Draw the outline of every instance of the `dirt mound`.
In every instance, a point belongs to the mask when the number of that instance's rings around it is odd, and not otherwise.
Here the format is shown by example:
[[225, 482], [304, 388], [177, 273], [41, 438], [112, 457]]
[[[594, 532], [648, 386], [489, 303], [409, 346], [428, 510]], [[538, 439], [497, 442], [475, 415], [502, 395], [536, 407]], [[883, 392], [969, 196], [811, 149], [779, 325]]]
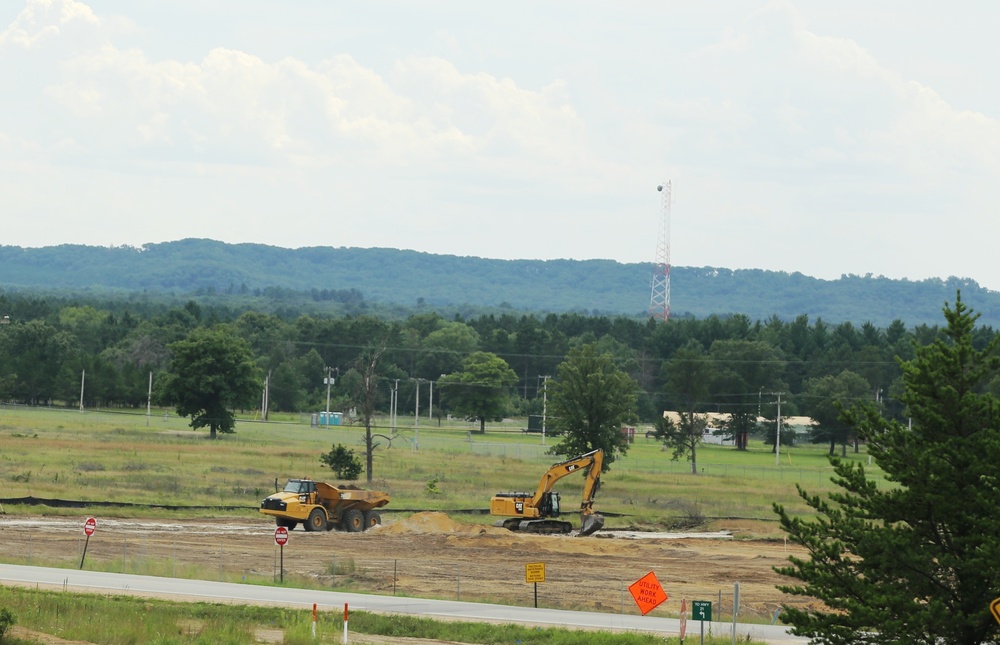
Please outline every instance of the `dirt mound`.
[[381, 525], [369, 530], [387, 534], [436, 534], [440, 533], [449, 534], [493, 534], [498, 532], [502, 534], [510, 534], [505, 529], [457, 522], [444, 513], [440, 512], [418, 512], [408, 518]]

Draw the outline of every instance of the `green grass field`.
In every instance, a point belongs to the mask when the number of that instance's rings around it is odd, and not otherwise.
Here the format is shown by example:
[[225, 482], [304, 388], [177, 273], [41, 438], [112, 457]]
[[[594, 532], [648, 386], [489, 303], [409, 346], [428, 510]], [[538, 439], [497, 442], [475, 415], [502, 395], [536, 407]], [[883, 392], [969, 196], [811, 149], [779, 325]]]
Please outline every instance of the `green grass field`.
[[[195, 507], [237, 507], [224, 513], [254, 515], [260, 500], [291, 476], [333, 480], [332, 473], [321, 466], [318, 457], [339, 443], [351, 448], [364, 461], [363, 429], [352, 426], [310, 427], [308, 415], [290, 415], [264, 423], [241, 418], [234, 433], [209, 441], [207, 431], [192, 431], [184, 419], [160, 411], [147, 418], [145, 414], [53, 409], [0, 408], [0, 476], [5, 498], [32, 497]], [[774, 522], [773, 501], [802, 513], [807, 510], [794, 491], [797, 482], [813, 494], [832, 490], [826, 445], [783, 446], [778, 464], [770, 446], [752, 440], [749, 451], [739, 452], [730, 447], [703, 445], [698, 449], [698, 475], [692, 475], [690, 463], [670, 460], [670, 453], [639, 433], [627, 454], [615, 461], [603, 480], [595, 507], [608, 516], [607, 528], [689, 528], [720, 518], [741, 518]], [[386, 437], [375, 451], [372, 487], [387, 490], [392, 496], [391, 509], [440, 510], [454, 514], [487, 509], [490, 497], [498, 491], [533, 490], [547, 467], [562, 458], [546, 453], [559, 439], [521, 433], [519, 423], [495, 424], [484, 435], [471, 433], [469, 425], [454, 423], [440, 428], [424, 418], [416, 429], [411, 416], [394, 434], [381, 418], [375, 432]], [[556, 484], [569, 508], [580, 493], [581, 483], [569, 476]], [[115, 515], [156, 517], [176, 515], [176, 510], [116, 508]], [[219, 509], [186, 509], [186, 516], [219, 516]], [[40, 509], [7, 505], [6, 513], [31, 513]], [[490, 523], [488, 515], [468, 514], [464, 521]], [[860, 454], [848, 453], [848, 459], [867, 460], [863, 447]]]

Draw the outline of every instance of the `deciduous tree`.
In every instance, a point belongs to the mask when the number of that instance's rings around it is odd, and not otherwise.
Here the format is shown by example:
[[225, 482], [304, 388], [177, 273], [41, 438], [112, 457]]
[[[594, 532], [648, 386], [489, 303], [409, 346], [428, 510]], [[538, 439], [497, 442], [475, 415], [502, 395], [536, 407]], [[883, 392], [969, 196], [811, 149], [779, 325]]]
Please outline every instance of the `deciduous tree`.
[[723, 411], [731, 413], [731, 417], [722, 430], [733, 439], [736, 449], [745, 451], [748, 447], [750, 434], [757, 429], [757, 418], [761, 391], [785, 390], [785, 386], [779, 382], [785, 368], [785, 362], [782, 358], [780, 350], [762, 341], [730, 340], [717, 340], [711, 346], [709, 356], [714, 366], [713, 393], [724, 401]]
[[664, 446], [672, 451], [671, 459], [676, 461], [682, 458], [689, 460], [691, 464], [692, 474], [697, 474], [697, 449], [701, 442], [704, 432], [708, 425], [707, 415], [688, 412], [680, 412], [678, 422], [666, 417], [657, 418], [654, 425], [654, 435], [663, 442]]
[[252, 404], [261, 391], [262, 377], [254, 363], [249, 344], [224, 326], [213, 328], [196, 328], [185, 339], [172, 343], [169, 347], [172, 353], [170, 371], [159, 381], [158, 397], [163, 403], [175, 405], [178, 416], [191, 416], [190, 426], [195, 429], [209, 426], [211, 439], [217, 439], [217, 432], [232, 433], [235, 427], [235, 418], [232, 408]]
[[587, 344], [570, 350], [566, 360], [559, 365], [551, 390], [550, 406], [556, 433], [561, 436], [561, 442], [551, 449], [551, 453], [571, 457], [601, 448], [604, 452], [603, 471], [607, 472], [619, 449], [623, 453], [628, 450], [628, 444], [622, 440], [621, 426], [635, 420], [638, 385], [635, 380], [616, 366], [611, 354], [599, 352], [595, 344]]
[[478, 420], [480, 424], [480, 433], [485, 433], [485, 423], [487, 419], [499, 420], [506, 408], [510, 394], [510, 389], [517, 381], [517, 375], [503, 359], [489, 352], [474, 352], [462, 362], [462, 371], [447, 375], [439, 380], [442, 398], [452, 410], [470, 419]]
[[869, 384], [862, 376], [849, 370], [843, 370], [840, 374], [807, 380], [803, 394], [801, 398], [803, 410], [818, 424], [811, 433], [813, 443], [829, 442], [829, 454], [833, 456], [837, 442], [842, 444], [844, 456], [851, 430], [839, 413], [840, 405], [851, 405], [858, 400], [870, 397], [871, 390]]
[[677, 403], [680, 420], [676, 423], [662, 415], [657, 418], [654, 425], [655, 436], [663, 442], [664, 446], [672, 450], [672, 460], [678, 460], [683, 457], [691, 462], [692, 474], [697, 474], [697, 448], [701, 441], [707, 422], [705, 416], [696, 414], [697, 409], [706, 399], [713, 376], [713, 370], [699, 343], [695, 341], [690, 341], [676, 352], [673, 359], [667, 363], [664, 369], [666, 374], [667, 390]]
[[997, 626], [987, 607], [1000, 588], [1000, 515], [996, 511], [1000, 490], [1000, 402], [985, 387], [1000, 370], [1000, 337], [995, 337], [981, 350], [974, 345], [975, 316], [958, 295], [953, 308], [945, 306], [945, 336], [916, 349], [915, 359], [902, 364], [905, 388], [903, 399], [913, 426], [884, 418], [873, 402], [865, 403], [846, 414], [846, 419], [866, 442], [872, 459], [891, 484], [879, 485], [859, 462], [831, 458], [838, 490], [827, 497], [814, 496], [799, 488], [802, 499], [819, 516], [815, 519], [798, 518], [778, 504], [774, 509], [790, 539], [806, 548], [808, 557], [790, 557], [790, 565], [776, 569], [798, 582], [780, 588], [788, 593], [820, 599], [825, 605], [785, 606], [783, 616], [795, 633], [829, 645], [853, 644], [964, 645], [1000, 642]]

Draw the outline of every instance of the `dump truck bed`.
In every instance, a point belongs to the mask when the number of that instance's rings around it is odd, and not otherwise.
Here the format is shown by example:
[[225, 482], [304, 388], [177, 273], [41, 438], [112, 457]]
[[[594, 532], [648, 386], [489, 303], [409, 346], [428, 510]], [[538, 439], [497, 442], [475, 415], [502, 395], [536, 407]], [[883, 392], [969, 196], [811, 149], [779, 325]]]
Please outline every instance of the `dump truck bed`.
[[342, 503], [348, 506], [365, 510], [383, 507], [389, 503], [391, 497], [385, 492], [362, 489], [352, 485], [335, 486], [322, 482], [316, 482], [317, 491], [321, 499], [328, 500], [332, 504]]

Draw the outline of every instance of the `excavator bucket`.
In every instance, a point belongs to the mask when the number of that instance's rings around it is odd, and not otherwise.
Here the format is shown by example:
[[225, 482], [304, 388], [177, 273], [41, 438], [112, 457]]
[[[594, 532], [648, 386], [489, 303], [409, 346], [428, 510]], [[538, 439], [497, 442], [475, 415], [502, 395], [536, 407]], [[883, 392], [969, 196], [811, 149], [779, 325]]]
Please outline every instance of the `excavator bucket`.
[[585, 515], [581, 516], [581, 529], [578, 535], [579, 537], [588, 536], [594, 533], [602, 528], [605, 520], [603, 516], [595, 513], [596, 514]]

